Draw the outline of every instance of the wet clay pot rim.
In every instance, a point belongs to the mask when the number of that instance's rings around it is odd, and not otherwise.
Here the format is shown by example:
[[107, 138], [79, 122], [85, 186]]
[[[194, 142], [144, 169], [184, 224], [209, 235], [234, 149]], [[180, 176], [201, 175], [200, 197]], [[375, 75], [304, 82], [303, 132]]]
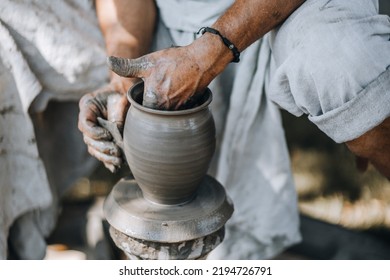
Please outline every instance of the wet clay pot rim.
[[144, 89], [144, 82], [139, 82], [129, 89], [127, 93], [127, 97], [131, 105], [142, 111], [154, 114], [161, 115], [169, 116], [182, 115], [191, 114], [202, 110], [210, 104], [212, 100], [212, 94], [209, 88], [207, 88], [201, 100], [202, 104], [193, 108], [188, 109], [171, 111], [154, 109], [142, 106], [142, 102]]

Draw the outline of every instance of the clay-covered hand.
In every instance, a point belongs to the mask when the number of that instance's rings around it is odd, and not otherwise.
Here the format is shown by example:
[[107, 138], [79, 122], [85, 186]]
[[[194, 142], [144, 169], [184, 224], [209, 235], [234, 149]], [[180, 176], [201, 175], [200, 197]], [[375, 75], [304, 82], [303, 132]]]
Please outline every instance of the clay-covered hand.
[[84, 142], [87, 144], [89, 153], [104, 163], [104, 164], [111, 172], [115, 172], [122, 165], [122, 151], [115, 143], [112, 136], [108, 130], [100, 126], [98, 122], [99, 117], [115, 123], [121, 132], [123, 129], [125, 118], [129, 105], [125, 93], [130, 85], [129, 82], [111, 82], [111, 83], [98, 90], [87, 94], [82, 97], [79, 103], [80, 112], [78, 126], [83, 135]]
[[215, 76], [206, 71], [199, 60], [199, 56], [190, 45], [185, 47], [174, 47], [149, 54], [136, 59], [129, 59], [110, 56], [108, 59], [109, 68], [122, 77], [135, 77], [142, 78], [145, 84], [143, 105], [150, 108], [165, 109], [175, 110], [187, 102], [190, 98], [203, 93], [208, 85]]

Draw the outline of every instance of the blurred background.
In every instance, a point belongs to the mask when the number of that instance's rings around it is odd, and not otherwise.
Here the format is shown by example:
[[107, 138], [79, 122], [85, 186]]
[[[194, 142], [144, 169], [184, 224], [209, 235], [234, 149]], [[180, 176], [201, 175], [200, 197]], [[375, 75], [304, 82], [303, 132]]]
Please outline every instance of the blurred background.
[[[303, 240], [280, 255], [276, 259], [390, 259], [390, 182], [380, 175], [370, 166], [366, 172], [361, 173], [357, 170], [354, 157], [344, 145], [336, 144], [309, 122], [306, 117], [297, 118], [282, 111], [283, 120], [291, 158], [291, 162], [299, 200], [299, 207], [301, 215], [301, 229]], [[122, 257], [107, 237], [107, 224], [103, 220], [101, 208], [104, 199], [116, 182], [129, 172], [126, 168], [114, 175], [100, 165], [90, 179], [84, 178], [78, 181], [64, 197], [61, 215], [56, 229], [49, 239], [47, 259], [117, 259]], [[380, 0], [380, 12], [390, 15], [390, 0]]]

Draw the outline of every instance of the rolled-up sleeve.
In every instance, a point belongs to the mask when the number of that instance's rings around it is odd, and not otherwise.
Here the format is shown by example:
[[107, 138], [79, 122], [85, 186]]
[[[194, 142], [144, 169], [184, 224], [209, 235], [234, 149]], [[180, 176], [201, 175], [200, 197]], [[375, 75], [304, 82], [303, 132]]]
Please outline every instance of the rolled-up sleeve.
[[312, 1], [308, 0], [277, 29], [270, 35], [270, 42], [275, 65], [268, 90], [269, 97], [283, 108], [295, 115], [307, 114], [310, 120], [336, 142], [343, 142], [357, 138], [380, 123], [390, 115], [390, 24], [389, 17], [377, 14], [377, 0], [328, 0]]

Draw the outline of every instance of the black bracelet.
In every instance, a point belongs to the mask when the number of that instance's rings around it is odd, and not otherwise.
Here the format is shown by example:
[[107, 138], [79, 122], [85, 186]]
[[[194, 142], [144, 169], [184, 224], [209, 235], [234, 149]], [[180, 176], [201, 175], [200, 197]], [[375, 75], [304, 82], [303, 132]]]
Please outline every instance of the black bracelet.
[[225, 45], [232, 51], [234, 57], [232, 61], [236, 63], [240, 61], [240, 53], [237, 48], [232, 42], [222, 35], [220, 33], [218, 30], [208, 27], [201, 27], [197, 33], [198, 34], [202, 34], [202, 35], [206, 32], [207, 32], [218, 35], [222, 40]]

